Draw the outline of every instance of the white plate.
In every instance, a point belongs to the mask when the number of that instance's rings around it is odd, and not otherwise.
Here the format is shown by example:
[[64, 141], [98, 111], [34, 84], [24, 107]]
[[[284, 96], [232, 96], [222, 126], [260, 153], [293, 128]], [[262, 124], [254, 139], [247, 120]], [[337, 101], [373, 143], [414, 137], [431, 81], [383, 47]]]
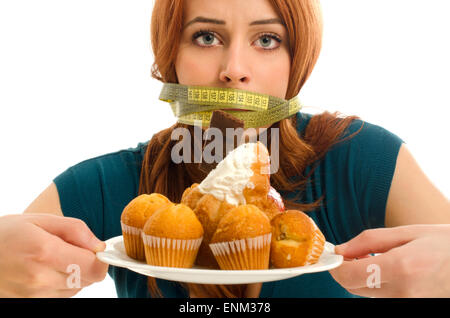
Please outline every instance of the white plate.
[[259, 270], [215, 270], [197, 266], [190, 268], [181, 268], [154, 266], [148, 265], [144, 262], [137, 261], [127, 256], [125, 250], [122, 236], [117, 236], [106, 241], [106, 249], [102, 252], [97, 252], [97, 258], [103, 262], [112, 265], [126, 268], [143, 275], [174, 281], [204, 284], [245, 284], [261, 282], [267, 282], [286, 279], [308, 273], [312, 273], [326, 271], [337, 267], [343, 263], [343, 257], [334, 253], [334, 245], [326, 241], [324, 250], [319, 260], [316, 264], [299, 267], [290, 268]]

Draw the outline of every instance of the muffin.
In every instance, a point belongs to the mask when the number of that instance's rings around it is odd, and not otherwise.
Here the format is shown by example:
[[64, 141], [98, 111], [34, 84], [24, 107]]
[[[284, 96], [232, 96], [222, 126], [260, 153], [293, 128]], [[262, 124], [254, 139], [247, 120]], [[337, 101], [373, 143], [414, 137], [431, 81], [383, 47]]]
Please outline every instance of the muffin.
[[324, 236], [313, 220], [303, 212], [296, 210], [288, 210], [283, 213], [276, 215], [271, 221], [272, 230], [271, 253], [270, 257], [272, 265], [277, 268], [295, 267], [314, 264], [318, 261], [323, 251], [325, 242]]
[[222, 217], [212, 238], [209, 246], [221, 269], [226, 270], [244, 270], [267, 269], [269, 264], [271, 235], [271, 228], [270, 221], [266, 214], [254, 205], [249, 204], [236, 207]]
[[129, 202], [122, 212], [121, 217], [121, 225], [125, 249], [128, 256], [136, 260], [145, 261], [145, 254], [141, 234], [143, 228], [146, 222], [151, 215], [160, 208], [169, 205], [174, 205], [169, 199], [162, 195], [157, 193], [153, 193], [151, 194], [144, 194], [140, 195]]
[[219, 267], [211, 250], [209, 244], [219, 222], [224, 215], [239, 205], [251, 204], [256, 206], [270, 218], [284, 210], [283, 203], [281, 197], [270, 185], [270, 158], [267, 148], [260, 142], [243, 144], [232, 151], [206, 177], [200, 184], [196, 183], [185, 190], [182, 196], [181, 203], [188, 205], [195, 213], [202, 224], [205, 233], [196, 262], [200, 265], [215, 268]]
[[195, 214], [189, 207], [183, 204], [174, 204], [163, 208], [154, 213], [145, 224], [142, 235], [145, 251], [146, 263], [150, 265], [159, 266], [188, 268], [192, 267], [196, 258], [204, 233], [202, 226]]
[[219, 222], [223, 216], [234, 208], [236, 207], [226, 201], [221, 201], [219, 200], [211, 194], [202, 194], [198, 188], [198, 184], [193, 184], [191, 187], [186, 189], [183, 195], [181, 202], [191, 207], [202, 225], [204, 230], [204, 235], [196, 260], [196, 264], [212, 268], [220, 268], [209, 246], [209, 244]]
[[250, 196], [247, 200], [247, 204], [252, 204], [256, 206], [268, 216], [270, 220], [276, 215], [284, 211], [285, 209], [283, 201], [281, 195], [270, 185], [270, 189], [266, 195], [258, 196]]
[[192, 189], [191, 194], [186, 194], [186, 200], [190, 196], [199, 197], [198, 191], [204, 195], [209, 194], [213, 196], [221, 202], [225, 202], [231, 205], [235, 206], [255, 203], [261, 200], [266, 200], [270, 189], [270, 158], [267, 148], [260, 142], [243, 144], [232, 151], [210, 172], [202, 182]]

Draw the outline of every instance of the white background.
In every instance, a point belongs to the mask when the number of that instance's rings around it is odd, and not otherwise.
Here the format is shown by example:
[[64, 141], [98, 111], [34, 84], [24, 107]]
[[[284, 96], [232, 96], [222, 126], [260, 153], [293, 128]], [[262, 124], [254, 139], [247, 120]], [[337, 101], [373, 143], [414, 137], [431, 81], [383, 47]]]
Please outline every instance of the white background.
[[[150, 69], [153, 59], [150, 43], [150, 20], [153, 1], [83, 0], [74, 1], [60, 0], [0, 0], [0, 132], [1, 144], [0, 171], [1, 215], [22, 212], [35, 197], [60, 173], [70, 166], [88, 158], [122, 149], [136, 146], [138, 142], [146, 141], [156, 132], [171, 125], [175, 120], [167, 104], [158, 100], [161, 83], [151, 78]], [[313, 113], [321, 110], [338, 111], [348, 115], [358, 115], [364, 120], [384, 127], [404, 139], [422, 168], [429, 177], [448, 198], [450, 193], [449, 150], [449, 111], [450, 37], [449, 0], [322, 0], [325, 25], [323, 49], [315, 70], [299, 96], [305, 104], [316, 107], [304, 110]], [[116, 297], [114, 286], [108, 275], [106, 280], [83, 290], [77, 297]]]

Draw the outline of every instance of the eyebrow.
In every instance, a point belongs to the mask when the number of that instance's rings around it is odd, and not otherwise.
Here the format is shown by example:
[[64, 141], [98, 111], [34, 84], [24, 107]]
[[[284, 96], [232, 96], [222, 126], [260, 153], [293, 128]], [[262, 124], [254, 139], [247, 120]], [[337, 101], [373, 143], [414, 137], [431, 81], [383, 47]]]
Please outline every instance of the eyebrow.
[[[198, 16], [192, 20], [187, 23], [183, 28], [183, 29], [194, 23], [210, 23], [220, 25], [225, 25], [226, 23], [225, 21], [221, 20], [220, 20]], [[258, 20], [254, 21], [248, 24], [251, 26], [255, 25], [274, 24], [279, 24], [284, 25], [282, 21], [278, 18], [270, 18], [272, 19]]]

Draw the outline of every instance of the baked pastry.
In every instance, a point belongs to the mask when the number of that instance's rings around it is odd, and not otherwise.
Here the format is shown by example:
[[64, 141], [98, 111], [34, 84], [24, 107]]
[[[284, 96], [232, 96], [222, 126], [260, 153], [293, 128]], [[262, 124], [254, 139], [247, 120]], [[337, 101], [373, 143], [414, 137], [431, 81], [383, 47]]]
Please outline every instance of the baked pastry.
[[271, 234], [271, 227], [269, 218], [257, 207], [250, 204], [237, 206], [224, 216], [220, 221], [209, 245], [221, 269], [226, 270], [242, 270], [267, 269], [269, 264]]
[[200, 184], [194, 184], [185, 190], [182, 196], [181, 203], [185, 204], [192, 208], [203, 226], [205, 234], [197, 259], [197, 264], [215, 268], [219, 267], [209, 247], [210, 241], [222, 217], [234, 208], [240, 205], [249, 204], [255, 205], [270, 218], [284, 210], [281, 198], [270, 185], [270, 158], [267, 148], [260, 142], [242, 144], [227, 155], [207, 176]]
[[251, 204], [255, 205], [262, 211], [271, 219], [276, 215], [284, 211], [285, 207], [281, 196], [271, 185], [267, 194], [263, 194], [260, 196], [254, 195], [256, 196], [246, 196], [247, 200], [247, 204]]
[[131, 200], [123, 210], [121, 216], [121, 225], [125, 248], [127, 255], [132, 258], [142, 261], [145, 261], [145, 254], [141, 236], [142, 230], [146, 222], [151, 215], [160, 208], [169, 205], [174, 204], [166, 197], [157, 193], [153, 193], [151, 194], [142, 194]]
[[302, 211], [294, 210], [288, 210], [284, 213], [276, 215], [271, 221], [272, 231], [271, 251], [270, 255], [271, 263], [274, 267], [279, 268], [295, 267], [314, 264], [318, 261], [323, 251], [325, 242], [324, 236], [313, 220]]
[[154, 213], [147, 221], [144, 227], [142, 236], [145, 249], [146, 262], [150, 265], [160, 266], [189, 268], [193, 265], [203, 237], [203, 228], [192, 209], [183, 204], [175, 204], [163, 208]]
[[208, 245], [214, 233], [221, 218], [228, 212], [236, 206], [225, 201], [221, 201], [211, 194], [203, 194], [198, 189], [198, 184], [193, 184], [191, 187], [186, 189], [181, 200], [181, 202], [187, 205], [193, 209], [204, 230], [204, 235], [202, 243], [199, 250], [196, 262], [199, 265], [214, 268], [219, 268], [219, 267]]

